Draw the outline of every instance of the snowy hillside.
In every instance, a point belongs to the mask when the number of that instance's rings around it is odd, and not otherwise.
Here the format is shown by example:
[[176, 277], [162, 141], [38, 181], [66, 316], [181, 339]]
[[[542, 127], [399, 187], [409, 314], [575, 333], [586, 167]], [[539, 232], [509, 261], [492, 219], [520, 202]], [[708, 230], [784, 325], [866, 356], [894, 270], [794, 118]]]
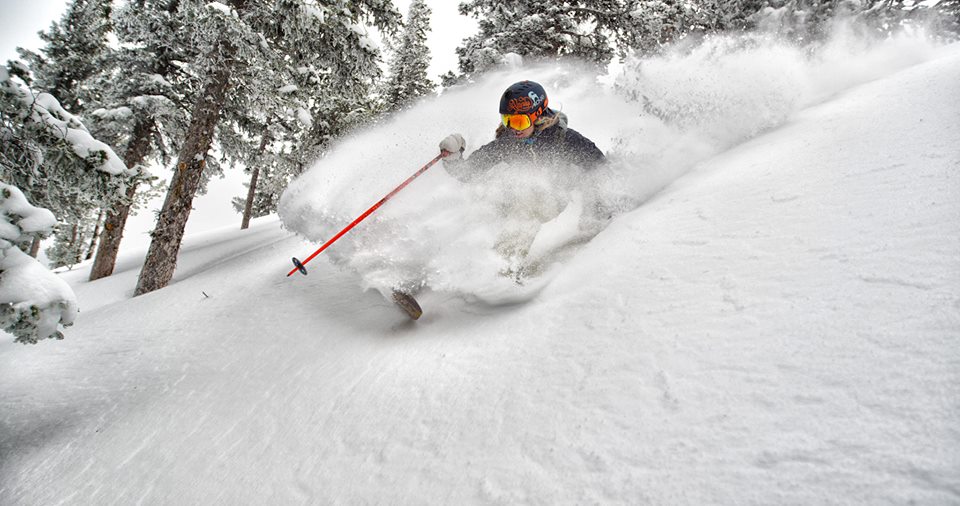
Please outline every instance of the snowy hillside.
[[[960, 345], [960, 45], [902, 62], [901, 69], [859, 86], [838, 85], [783, 112], [784, 125], [737, 144], [750, 130], [700, 149], [690, 144], [684, 167], [651, 166], [642, 205], [627, 206], [591, 240], [562, 257], [543, 288], [519, 304], [481, 302], [477, 289], [429, 290], [420, 298], [426, 314], [415, 324], [368, 286], [376, 286], [364, 266], [381, 265], [386, 253], [368, 253], [363, 265], [317, 258], [308, 277], [285, 278], [290, 256], [304, 256], [316, 247], [281, 229], [276, 219], [260, 220], [250, 231], [227, 231], [187, 239], [174, 285], [130, 300], [139, 258], [131, 252], [114, 277], [87, 284], [82, 270], [63, 275], [76, 290], [82, 311], [66, 340], [27, 347], [0, 341], [0, 504], [561, 504], [955, 504], [960, 502]], [[398, 202], [395, 212], [411, 212], [412, 202]], [[361, 249], [349, 241], [338, 254]]]

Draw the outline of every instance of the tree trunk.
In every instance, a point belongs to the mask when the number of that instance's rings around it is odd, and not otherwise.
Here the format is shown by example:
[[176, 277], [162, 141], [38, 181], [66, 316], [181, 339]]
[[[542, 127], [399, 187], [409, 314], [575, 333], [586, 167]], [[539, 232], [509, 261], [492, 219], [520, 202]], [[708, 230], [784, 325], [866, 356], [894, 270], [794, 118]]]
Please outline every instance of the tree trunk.
[[242, 220], [241, 229], [242, 230], [249, 228], [256, 189], [260, 171], [259, 167], [254, 167], [252, 172]]
[[[90, 281], [109, 276], [113, 273], [124, 228], [130, 212], [133, 200], [139, 183], [134, 178], [128, 185], [125, 201], [115, 205], [113, 209], [107, 212], [100, 243], [90, 274]], [[134, 167], [141, 164], [150, 150], [151, 136], [156, 125], [152, 119], [139, 119], [134, 126], [133, 135], [125, 153], [124, 160], [127, 167]]]
[[37, 258], [42, 240], [38, 237], [34, 237], [29, 253], [32, 258]]
[[84, 260], [90, 260], [93, 256], [97, 246], [98, 240], [100, 236], [101, 232], [101, 223], [103, 222], [104, 214], [102, 210], [101, 210], [95, 223], [95, 226], [87, 252], [85, 256]]
[[230, 61], [236, 49], [231, 45], [222, 42], [213, 50], [225, 55], [227, 62], [212, 71], [194, 107], [186, 138], [178, 157], [177, 163], [164, 204], [160, 213], [145, 263], [141, 271], [134, 295], [140, 295], [165, 287], [173, 277], [186, 223], [192, 208], [192, 203], [201, 180], [206, 155], [209, 150], [225, 99], [230, 77]]
[[257, 152], [256, 161], [257, 166], [254, 167], [252, 172], [241, 226], [241, 230], [247, 229], [251, 219], [253, 204], [255, 198], [258, 179], [260, 171], [259, 164], [265, 151], [269, 138], [268, 131], [270, 124], [269, 120], [264, 129], [260, 145]]
[[68, 245], [66, 265], [72, 266], [80, 262], [80, 254], [81, 246], [77, 244], [80, 240], [80, 235], [79, 224], [72, 224], [71, 237]]

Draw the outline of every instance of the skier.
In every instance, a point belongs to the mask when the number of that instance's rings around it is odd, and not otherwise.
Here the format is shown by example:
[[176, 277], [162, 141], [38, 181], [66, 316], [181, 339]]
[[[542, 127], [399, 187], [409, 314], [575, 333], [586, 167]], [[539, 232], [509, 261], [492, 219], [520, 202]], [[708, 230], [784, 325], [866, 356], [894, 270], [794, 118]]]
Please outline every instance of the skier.
[[466, 142], [461, 134], [451, 134], [440, 143], [440, 150], [451, 153], [442, 160], [447, 171], [462, 180], [469, 180], [501, 162], [512, 160], [571, 163], [589, 170], [605, 161], [605, 156], [592, 141], [567, 126], [567, 118], [565, 114], [549, 108], [546, 92], [540, 84], [532, 81], [521, 81], [510, 86], [501, 97], [499, 109], [501, 116], [501, 123], [496, 130], [495, 139], [474, 151], [467, 160], [462, 158]]
[[[515, 160], [545, 162], [567, 162], [590, 170], [605, 161], [605, 156], [592, 141], [567, 126], [567, 118], [565, 114], [549, 108], [546, 92], [540, 84], [532, 81], [521, 81], [512, 85], [502, 94], [499, 107], [501, 123], [496, 130], [495, 139], [474, 151], [468, 159], [464, 159], [465, 140], [461, 134], [450, 134], [440, 144], [441, 152], [448, 153], [443, 159], [444, 166], [450, 174], [463, 181], [468, 181], [501, 162]], [[422, 310], [412, 294], [401, 290], [393, 290], [393, 300], [413, 319], [417, 319], [422, 315]]]

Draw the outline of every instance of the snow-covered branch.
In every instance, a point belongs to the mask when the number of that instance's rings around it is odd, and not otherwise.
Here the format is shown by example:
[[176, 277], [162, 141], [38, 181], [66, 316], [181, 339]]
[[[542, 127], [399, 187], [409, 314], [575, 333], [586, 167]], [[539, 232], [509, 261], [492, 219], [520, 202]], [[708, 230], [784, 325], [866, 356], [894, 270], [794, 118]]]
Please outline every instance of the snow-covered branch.
[[18, 246], [51, 233], [57, 221], [50, 211], [32, 206], [20, 190], [11, 185], [0, 183], [0, 327], [15, 336], [17, 342], [34, 343], [47, 338], [63, 339], [59, 326], [71, 326], [78, 311], [76, 298], [69, 286], [65, 282], [42, 266], [39, 262], [22, 251]]

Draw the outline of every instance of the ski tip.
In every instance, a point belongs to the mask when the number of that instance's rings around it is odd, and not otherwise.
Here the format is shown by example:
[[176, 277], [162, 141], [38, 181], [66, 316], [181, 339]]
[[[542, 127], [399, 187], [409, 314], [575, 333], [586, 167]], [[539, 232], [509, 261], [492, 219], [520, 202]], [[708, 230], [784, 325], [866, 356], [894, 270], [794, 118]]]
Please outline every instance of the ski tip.
[[413, 320], [418, 320], [422, 314], [422, 309], [416, 300], [410, 295], [395, 289], [392, 294], [393, 301]]
[[292, 275], [294, 272], [299, 271], [302, 275], [307, 275], [307, 271], [303, 264], [295, 257], [293, 256], [292, 261], [296, 269], [289, 271], [288, 276]]

